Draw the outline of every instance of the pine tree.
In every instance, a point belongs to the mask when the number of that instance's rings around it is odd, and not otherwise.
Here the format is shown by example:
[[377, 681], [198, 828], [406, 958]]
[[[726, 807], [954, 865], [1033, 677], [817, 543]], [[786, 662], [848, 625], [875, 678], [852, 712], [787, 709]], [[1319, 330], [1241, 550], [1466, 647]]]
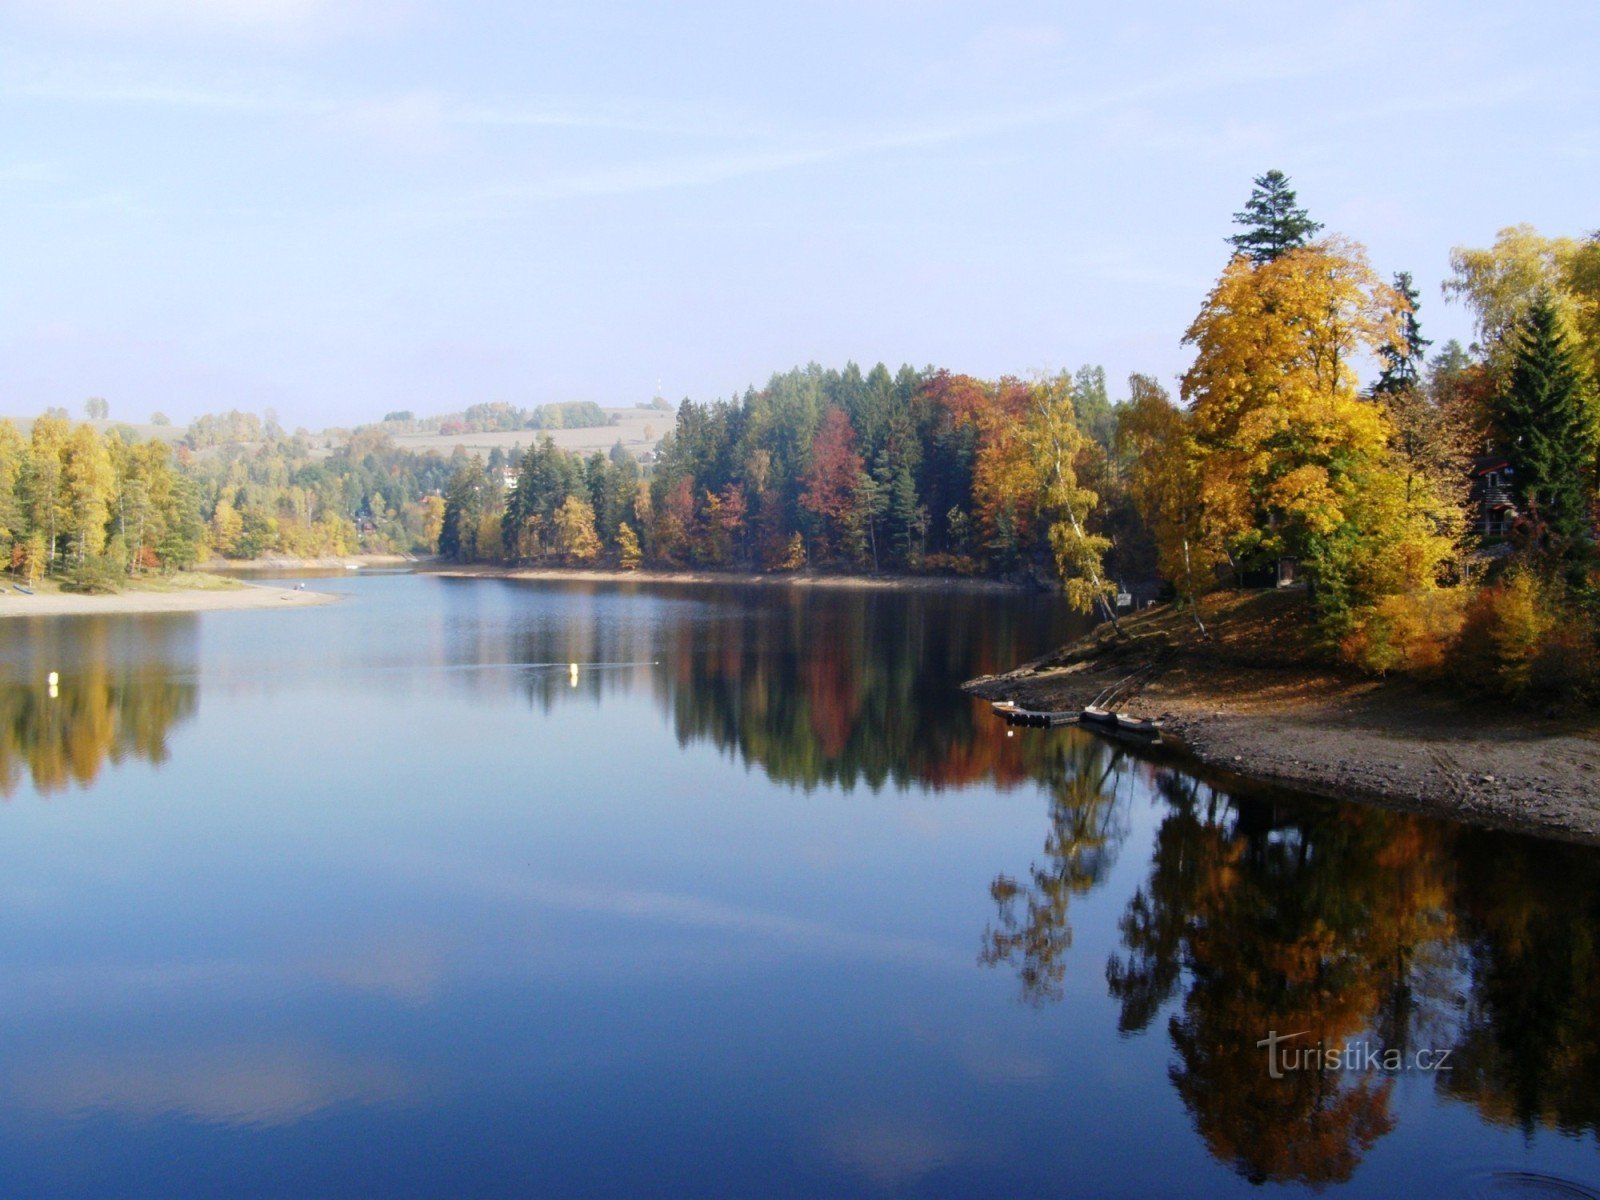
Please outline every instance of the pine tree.
[[458, 465], [447, 488], [438, 543], [438, 552], [442, 557], [459, 561], [471, 561], [475, 553], [478, 528], [484, 509], [489, 480], [480, 460], [473, 458]]
[[1281, 171], [1274, 169], [1255, 179], [1251, 196], [1243, 211], [1234, 214], [1234, 222], [1244, 227], [1244, 231], [1226, 239], [1241, 253], [1257, 264], [1273, 261], [1289, 251], [1304, 247], [1323, 226], [1311, 220], [1305, 210], [1297, 206], [1297, 195], [1288, 185], [1288, 177]]
[[1583, 538], [1588, 528], [1592, 486], [1586, 477], [1594, 456], [1594, 423], [1575, 356], [1560, 327], [1558, 313], [1548, 293], [1540, 293], [1524, 319], [1508, 383], [1498, 399], [1497, 418], [1514, 478], [1515, 495], [1523, 507], [1535, 506], [1550, 528], [1567, 539]]

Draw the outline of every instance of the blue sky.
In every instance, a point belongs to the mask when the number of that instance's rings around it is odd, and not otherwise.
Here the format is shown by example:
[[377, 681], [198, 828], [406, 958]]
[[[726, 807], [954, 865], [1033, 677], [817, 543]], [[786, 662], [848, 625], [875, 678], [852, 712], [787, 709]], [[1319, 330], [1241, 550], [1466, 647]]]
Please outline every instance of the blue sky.
[[1508, 223], [1576, 236], [1600, 226], [1600, 6], [1590, 3], [1080, 4], [810, 0], [800, 3], [446, 3], [430, 0], [0, 0], [0, 204], [8, 230], [0, 260], [0, 413], [22, 415], [103, 395], [120, 418], [274, 406], [287, 425], [358, 422], [400, 407], [439, 413], [476, 401], [638, 400], [726, 395], [799, 362], [933, 364], [986, 376], [1103, 363], [1116, 384], [1134, 369], [1171, 381], [1187, 362], [1180, 337], [1225, 259], [1229, 220], [1262, 170], [1285, 169], [1314, 217], [1367, 245], [1379, 270], [1411, 269], [1423, 288], [1425, 332], [1470, 338], [1468, 316], [1438, 296], [1452, 244], [1487, 244]]

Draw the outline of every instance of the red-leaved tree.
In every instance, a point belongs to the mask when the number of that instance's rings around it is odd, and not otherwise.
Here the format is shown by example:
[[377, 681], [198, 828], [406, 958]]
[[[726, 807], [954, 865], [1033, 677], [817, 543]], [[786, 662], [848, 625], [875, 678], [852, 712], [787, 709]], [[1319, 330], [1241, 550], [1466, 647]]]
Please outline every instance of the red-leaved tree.
[[822, 533], [819, 557], [830, 558], [856, 540], [858, 483], [863, 470], [863, 460], [855, 450], [856, 436], [847, 414], [839, 407], [831, 407], [824, 416], [812, 443], [810, 468], [805, 477], [805, 489], [800, 498], [801, 506], [822, 519]]

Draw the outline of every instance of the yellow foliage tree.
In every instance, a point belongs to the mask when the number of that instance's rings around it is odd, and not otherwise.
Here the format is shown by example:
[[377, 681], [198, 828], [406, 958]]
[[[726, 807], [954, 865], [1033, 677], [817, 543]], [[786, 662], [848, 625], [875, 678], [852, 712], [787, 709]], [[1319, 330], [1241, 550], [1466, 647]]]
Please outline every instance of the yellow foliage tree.
[[592, 562], [600, 553], [602, 545], [595, 526], [595, 515], [591, 505], [575, 496], [568, 496], [555, 514], [556, 550], [571, 562]]
[[1441, 562], [1450, 554], [1453, 514], [1448, 503], [1424, 489], [1408, 497], [1405, 476], [1390, 450], [1390, 427], [1380, 405], [1359, 392], [1355, 363], [1384, 345], [1399, 345], [1404, 297], [1375, 276], [1360, 245], [1335, 237], [1257, 265], [1239, 256], [1226, 268], [1184, 339], [1196, 348], [1196, 361], [1183, 380], [1183, 393], [1192, 408], [1204, 531], [1237, 562], [1287, 555], [1301, 559], [1310, 572], [1324, 613], [1336, 623], [1378, 596], [1433, 586]]
[[1591, 377], [1600, 381], [1600, 241], [1544, 237], [1527, 224], [1500, 229], [1491, 248], [1454, 247], [1449, 258], [1454, 275], [1444, 283], [1445, 296], [1463, 301], [1473, 312], [1479, 337], [1492, 372], [1502, 380], [1508, 373], [1519, 342], [1518, 334], [1536, 297], [1548, 294], [1561, 328], [1571, 344], [1580, 347]]
[[503, 560], [506, 556], [502, 530], [502, 513], [494, 508], [483, 513], [479, 518], [474, 543], [474, 555], [478, 560], [495, 562]]
[[1074, 419], [1071, 375], [1063, 374], [1027, 385], [1008, 403], [994, 405], [983, 417], [983, 438], [974, 472], [974, 497], [993, 546], [1010, 539], [1024, 545], [1029, 532], [1041, 523], [1070, 605], [1087, 613], [1098, 603], [1114, 623], [1116, 617], [1106, 598], [1111, 590], [1103, 578], [1102, 560], [1110, 542], [1088, 531], [1087, 517], [1098, 501], [1096, 493], [1080, 484], [1076, 465], [1089, 443]]
[[69, 422], [48, 414], [35, 420], [32, 426], [26, 466], [21, 487], [26, 516], [32, 526], [47, 538], [47, 563], [54, 563], [58, 550], [58, 539], [61, 532], [70, 528], [71, 514], [67, 507], [63, 463], [70, 432]]
[[228, 499], [219, 499], [214, 510], [210, 527], [210, 540], [217, 553], [227, 557], [232, 553], [239, 538], [243, 531], [243, 518]]
[[422, 497], [420, 502], [421, 514], [422, 542], [430, 550], [436, 550], [440, 533], [443, 527], [444, 499], [435, 493]]
[[22, 477], [26, 459], [25, 443], [10, 420], [0, 419], [0, 561], [8, 560], [12, 543], [27, 532], [27, 523], [17, 499], [18, 484]]
[[642, 550], [636, 533], [625, 520], [619, 524], [617, 539], [620, 555], [620, 565], [627, 570], [636, 570], [642, 562]]
[[1213, 567], [1226, 559], [1214, 539], [1208, 539], [1202, 519], [1200, 457], [1190, 413], [1175, 406], [1163, 388], [1151, 378], [1135, 375], [1130, 380], [1131, 398], [1119, 413], [1117, 434], [1120, 453], [1125, 462], [1128, 492], [1138, 512], [1153, 534], [1161, 575], [1172, 583], [1181, 596], [1192, 602], [1214, 584]]
[[74, 429], [66, 444], [63, 467], [63, 476], [73, 544], [78, 561], [82, 563], [86, 557], [99, 555], [105, 548], [107, 523], [117, 478], [106, 443], [91, 425], [81, 424]]

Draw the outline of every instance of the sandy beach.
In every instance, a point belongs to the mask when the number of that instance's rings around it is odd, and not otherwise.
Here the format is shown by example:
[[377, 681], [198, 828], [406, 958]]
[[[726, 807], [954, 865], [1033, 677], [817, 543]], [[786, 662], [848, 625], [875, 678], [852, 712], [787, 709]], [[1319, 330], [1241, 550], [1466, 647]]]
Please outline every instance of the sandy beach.
[[139, 588], [113, 594], [90, 595], [39, 590], [32, 596], [17, 593], [9, 582], [0, 596], [0, 619], [68, 615], [146, 614], [300, 608], [332, 603], [339, 597], [315, 591], [227, 582], [207, 587]]

